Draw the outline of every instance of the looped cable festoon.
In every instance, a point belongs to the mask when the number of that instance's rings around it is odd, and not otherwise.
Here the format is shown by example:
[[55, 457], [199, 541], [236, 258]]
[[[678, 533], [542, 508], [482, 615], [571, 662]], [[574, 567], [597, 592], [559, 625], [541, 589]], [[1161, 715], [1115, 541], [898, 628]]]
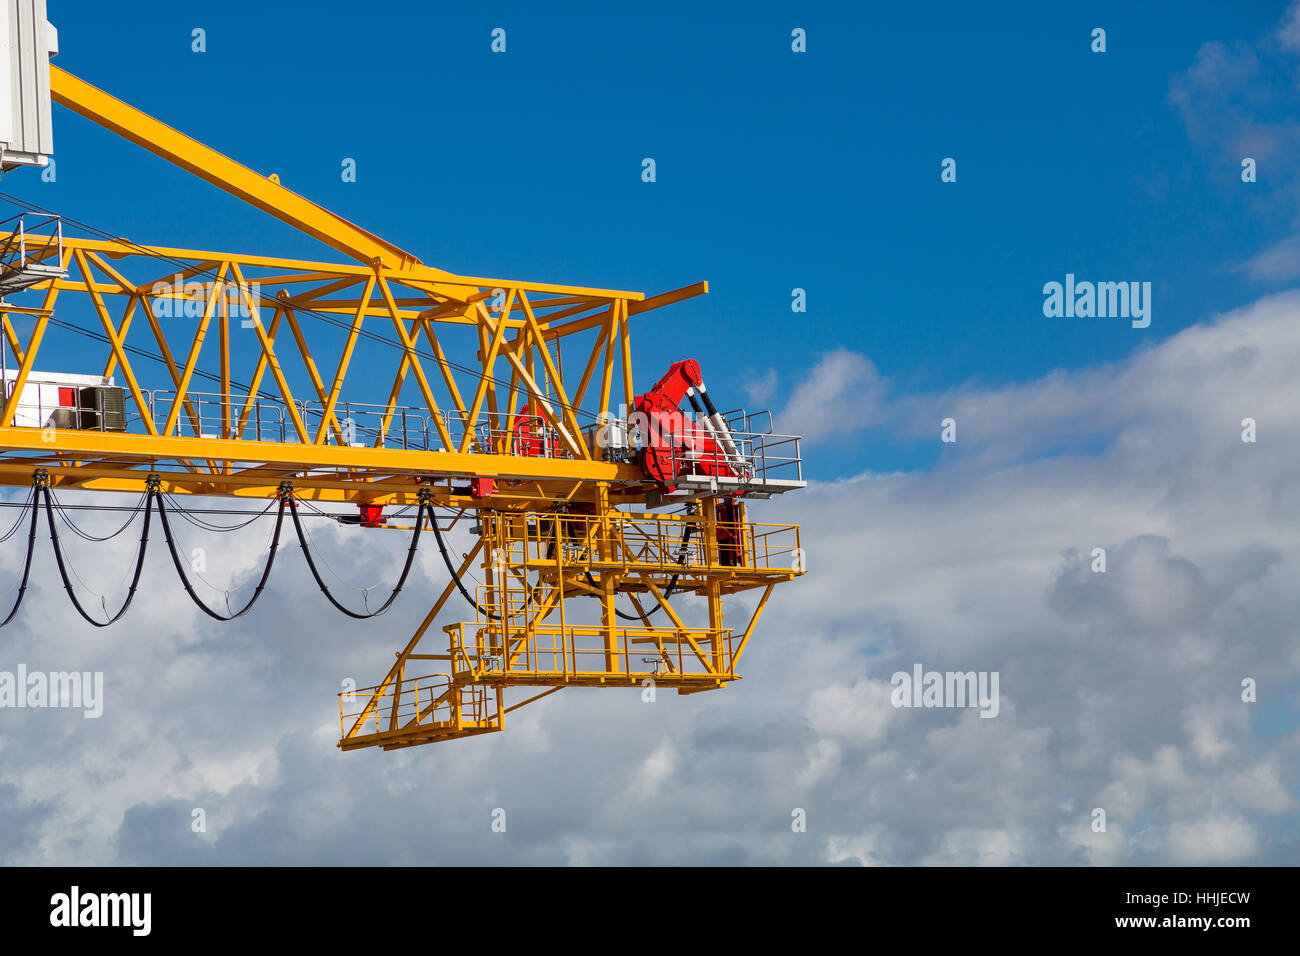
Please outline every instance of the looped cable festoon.
[[[689, 544], [693, 529], [692, 525], [687, 523], [682, 537], [677, 549], [677, 565], [684, 565], [689, 552]], [[619, 618], [627, 620], [646, 620], [662, 608], [664, 601], [658, 600], [655, 605], [643, 614], [629, 614], [615, 608], [614, 612]], [[679, 570], [672, 575], [663, 596], [665, 600], [674, 594], [681, 573]], [[588, 569], [585, 573], [587, 584], [594, 589], [601, 587]]]
[[[476, 609], [479, 614], [488, 620], [499, 621], [500, 617], [496, 613], [482, 607], [465, 587], [450, 557], [449, 552], [440, 530], [436, 514], [435, 515], [430, 504], [427, 508], [431, 524], [445, 565], [452, 580], [465, 600]], [[421, 488], [420, 493], [422, 503], [426, 502], [431, 493], [428, 488]]]
[[[0, 624], [1, 629], [11, 622], [16, 615], [23, 601], [28, 584], [35, 545], [37, 521], [39, 512], [39, 479], [34, 475], [33, 487], [29, 495], [27, 504], [31, 509], [28, 540], [23, 572], [15, 600], [8, 614]], [[37, 472], [38, 476], [44, 472]]]
[[[373, 612], [362, 613], [353, 611], [341, 604], [333, 595], [318, 570], [307, 541], [297, 510], [297, 500], [293, 497], [292, 486], [288, 482], [281, 486], [283, 498], [287, 500], [291, 517], [304, 557], [313, 576], [320, 589], [330, 603], [342, 613], [354, 619], [363, 620], [379, 616], [388, 610], [404, 586], [412, 568], [419, 541], [425, 513], [428, 506], [424, 493], [426, 489], [421, 490], [415, 525], [404, 566], [398, 581], [383, 604]], [[283, 490], [289, 485], [288, 491]]]
[[[56, 528], [48, 472], [37, 470], [35, 477], [35, 494], [43, 497], [48, 526], [57, 566], [64, 586], [75, 608], [81, 617], [93, 626], [102, 628], [111, 625], [121, 618], [131, 606], [138, 587], [146, 552], [154, 492], [153, 487], [147, 492], [144, 504], [144, 519], [134, 571], [127, 595], [120, 609], [105, 621], [100, 621], [89, 615], [78, 598], [69, 576]], [[101, 604], [107, 616], [106, 599], [101, 596]], [[33, 536], [35, 525], [35, 507], [33, 513]], [[28, 568], [30, 567], [31, 552], [29, 547]], [[26, 570], [22, 586], [26, 586]]]
[[[268, 558], [254, 592], [247, 603], [237, 612], [223, 614], [210, 608], [197, 594], [185, 570], [173, 536], [158, 476], [150, 474], [147, 484], [150, 496], [157, 496], [159, 517], [162, 524], [168, 548], [184, 589], [194, 603], [207, 615], [219, 621], [230, 621], [242, 616], [252, 608], [261, 595], [269, 578], [279, 544], [285, 508], [292, 494], [291, 486], [287, 482], [281, 485], [278, 496], [279, 505]], [[225, 592], [227, 611], [230, 612], [229, 591]], [[149, 520], [146, 515], [146, 529]]]
[[[101, 621], [91, 616], [78, 598], [72, 580], [75, 573], [65, 560], [54, 518], [54, 509], [64, 510], [51, 493], [48, 471], [39, 468], [33, 475], [33, 485], [27, 504], [31, 509], [28, 540], [22, 575], [13, 606], [0, 624], [0, 629], [12, 621], [22, 604], [30, 579], [39, 513], [43, 503], [59, 574], [73, 605], [82, 618], [95, 627], [107, 627], [120, 619], [130, 607], [137, 592], [146, 552], [153, 508], [155, 501], [169, 552], [184, 589], [193, 602], [207, 615], [219, 621], [231, 621], [246, 614], [261, 596], [269, 579], [281, 538], [285, 508], [289, 508], [303, 554], [316, 581], [327, 598], [339, 611], [355, 619], [373, 618], [387, 611], [405, 585], [412, 569], [426, 512], [437, 528], [426, 488], [421, 490], [416, 523], [407, 557], [400, 577], [386, 601], [376, 610], [366, 613], [353, 612], [336, 600], [323, 580], [312, 557], [297, 511], [291, 482], [283, 482], [279, 489], [276, 522], [266, 562], [254, 591], [247, 603], [236, 612], [230, 606], [230, 590], [224, 592], [227, 614], [214, 610], [199, 597], [186, 571], [171, 526], [159, 476], [151, 473], [146, 480], [146, 491], [143, 501], [144, 520], [134, 570], [126, 598], [116, 613], [109, 615], [105, 596], [99, 596], [107, 620]], [[368, 606], [367, 588], [362, 596]], [[86, 535], [91, 540], [108, 540]], [[125, 530], [125, 525], [109, 538]]]

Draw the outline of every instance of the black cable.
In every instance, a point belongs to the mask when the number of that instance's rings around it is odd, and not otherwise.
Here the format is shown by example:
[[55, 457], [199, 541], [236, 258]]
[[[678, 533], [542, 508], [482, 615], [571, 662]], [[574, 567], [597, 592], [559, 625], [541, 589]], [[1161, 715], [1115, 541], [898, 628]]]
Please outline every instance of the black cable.
[[[679, 554], [677, 563], [684, 566], [687, 556], [687, 549], [694, 527], [688, 522], [678, 548]], [[674, 593], [681, 571], [673, 573], [663, 596], [665, 600]], [[615, 608], [615, 614], [619, 617], [626, 620], [643, 620], [642, 615], [627, 614]], [[662, 608], [662, 601], [656, 601], [656, 605], [644, 614], [645, 620]], [[588, 569], [585, 573], [588, 584], [595, 589], [600, 588]]]
[[[24, 516], [20, 513], [14, 524], [0, 539], [0, 543], [6, 542], [17, 530], [21, 524]], [[26, 509], [31, 503], [34, 492], [34, 488], [29, 491], [29, 495], [26, 502], [20, 506], [17, 502], [4, 502], [3, 504], [13, 507], [19, 507]]]
[[290, 498], [289, 503], [290, 514], [305, 558], [311, 572], [322, 592], [334, 607], [351, 618], [363, 620], [379, 616], [389, 609], [404, 586], [413, 564], [421, 533], [425, 504], [421, 502], [407, 557], [401, 575], [386, 601], [376, 611], [367, 613], [358, 613], [343, 606], [333, 595], [319, 573], [307, 542], [299, 519], [296, 499]]
[[500, 617], [491, 611], [484, 609], [468, 591], [465, 587], [451, 560], [437, 520], [437, 516], [430, 511], [431, 524], [441, 553], [445, 564], [451, 578], [466, 601], [477, 610], [479, 614], [490, 620], [500, 621]]
[[[204, 514], [212, 514], [234, 516], [264, 516], [276, 502], [272, 498], [269, 507], [259, 512], [251, 512], [247, 509], [204, 509], [182, 508], [171, 495], [167, 497], [173, 502], [172, 511], [183, 511], [185, 515]], [[60, 511], [128, 512], [137, 510], [136, 507], [101, 504], [93, 505], [83, 505], [61, 502], [57, 505]], [[28, 503], [0, 501], [0, 507], [24, 509], [28, 507]], [[321, 516], [337, 520], [341, 515], [323, 511], [309, 517]], [[238, 529], [244, 527], [246, 523], [235, 526], [213, 526], [207, 530], [215, 530], [231, 527]], [[0, 535], [0, 543], [8, 539]], [[19, 524], [23, 520], [20, 515]]]
[[254, 513], [245, 521], [230, 526], [211, 524], [191, 516], [190, 510], [183, 507], [173, 498], [167, 496], [173, 511], [177, 512], [191, 524], [204, 530], [221, 533], [231, 532], [243, 529], [265, 515], [276, 503], [273, 498], [266, 507], [259, 512]]
[[57, 533], [49, 488], [43, 488], [46, 515], [57, 566], [65, 588], [74, 606], [83, 619], [95, 627], [106, 627], [114, 623], [122, 617], [130, 606], [136, 593], [145, 557], [152, 507], [153, 494], [146, 494], [144, 521], [134, 572], [127, 596], [117, 613], [104, 622], [98, 621], [89, 615], [79, 601], [68, 575]]
[[77, 535], [85, 540], [97, 542], [102, 542], [110, 540], [125, 532], [130, 525], [136, 520], [146, 504], [147, 493], [138, 501], [127, 521], [112, 534], [102, 537], [91, 534], [78, 527], [67, 513], [63, 504], [50, 491], [50, 496], [53, 500], [55, 508], [64, 524]]
[[15, 602], [0, 626], [2, 628], [10, 623], [17, 613], [22, 603], [28, 583], [35, 546], [37, 522], [39, 511], [39, 501], [34, 487], [29, 502], [31, 506], [31, 516], [29, 530], [29, 536], [23, 572]]
[[[185, 571], [175, 543], [167, 516], [167, 510], [161, 493], [155, 492], [158, 496], [158, 511], [173, 562], [186, 592], [197, 606], [209, 616], [220, 621], [229, 621], [240, 617], [251, 609], [260, 596], [269, 578], [279, 544], [285, 507], [285, 498], [281, 497], [268, 558], [253, 594], [245, 606], [237, 612], [224, 615], [210, 608], [196, 593]], [[229, 604], [229, 591], [227, 591], [227, 604]]]
[[318, 516], [325, 516], [336, 517], [321, 509], [308, 499], [301, 498], [297, 498], [296, 501], [309, 509], [309, 511]]

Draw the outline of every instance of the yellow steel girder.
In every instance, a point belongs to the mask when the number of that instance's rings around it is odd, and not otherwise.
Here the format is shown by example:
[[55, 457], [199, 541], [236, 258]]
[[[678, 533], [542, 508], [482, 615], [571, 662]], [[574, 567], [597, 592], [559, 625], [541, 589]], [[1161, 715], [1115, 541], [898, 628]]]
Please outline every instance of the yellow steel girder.
[[[53, 100], [356, 260], [350, 264], [139, 245], [125, 240], [29, 237], [35, 262], [56, 261], [66, 274], [29, 287], [40, 304], [0, 303], [0, 334], [19, 365], [0, 417], [0, 485], [29, 484], [36, 469], [55, 487], [103, 491], [137, 490], [147, 481], [169, 493], [272, 498], [290, 484], [299, 497], [322, 501], [450, 506], [478, 513], [482, 534], [381, 683], [361, 693], [362, 710], [349, 714], [340, 698], [341, 748], [400, 747], [500, 731], [507, 713], [569, 686], [643, 686], [648, 679], [690, 694], [727, 685], [776, 584], [804, 573], [797, 528], [752, 526], [744, 517], [723, 527], [708, 496], [685, 517], [620, 512], [660, 493], [636, 465], [603, 460], [586, 431], [609, 420], [616, 394], [627, 407], [635, 398], [629, 320], [636, 315], [708, 292], [703, 282], [647, 298], [639, 292], [461, 276], [425, 265], [410, 253], [56, 67], [50, 67]], [[25, 386], [47, 372], [90, 371], [121, 378], [132, 411], [126, 431], [20, 425], [32, 417]], [[421, 653], [419, 645], [476, 559], [484, 580], [470, 596], [476, 620], [446, 624], [447, 653]], [[556, 443], [542, 455], [512, 453], [519, 414], [534, 415]], [[759, 588], [763, 593], [741, 633], [724, 622], [722, 596]], [[93, 324], [65, 321], [64, 294], [77, 294]], [[448, 673], [411, 678], [408, 664], [442, 660]], [[455, 363], [449, 335], [475, 349], [475, 362]], [[86, 336], [106, 347], [88, 367], [68, 368], [84, 358]], [[579, 349], [578, 376], [564, 377], [563, 346]], [[544, 690], [507, 705], [506, 694], [522, 686]], [[702, 598], [702, 608], [672, 602], [677, 594]], [[142, 358], [162, 365], [165, 376], [150, 377]], [[253, 334], [236, 345], [235, 318]], [[618, 596], [630, 599], [635, 615], [618, 610]], [[217, 383], [216, 397], [201, 390], [204, 380]], [[357, 418], [370, 422], [356, 442]], [[330, 346], [338, 359], [321, 366]]]

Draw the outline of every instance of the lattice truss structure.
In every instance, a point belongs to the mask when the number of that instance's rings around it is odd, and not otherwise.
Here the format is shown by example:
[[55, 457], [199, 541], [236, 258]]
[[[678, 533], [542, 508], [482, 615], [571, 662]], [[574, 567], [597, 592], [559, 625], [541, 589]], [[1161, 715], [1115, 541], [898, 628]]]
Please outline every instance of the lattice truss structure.
[[[51, 88], [54, 100], [343, 252], [349, 264], [140, 245], [121, 238], [69, 235], [63, 226], [1, 233], [0, 320], [8, 350], [0, 441], [0, 483], [29, 486], [38, 470], [54, 489], [124, 492], [154, 487], [172, 495], [272, 500], [289, 489], [301, 501], [356, 504], [378, 526], [382, 508], [422, 505], [418, 522], [437, 514], [478, 532], [473, 549], [448, 559], [449, 582], [378, 685], [340, 695], [341, 748], [401, 747], [501, 730], [506, 712], [569, 686], [641, 686], [646, 680], [690, 694], [730, 683], [774, 586], [804, 572], [798, 528], [750, 523], [745, 502], [803, 485], [797, 439], [763, 435], [743, 412], [730, 416], [739, 477], [720, 488], [715, 477], [671, 487], [649, 477], [630, 446], [612, 455], [601, 432], [635, 404], [630, 329], [635, 316], [708, 292], [703, 282], [660, 295], [458, 275], [427, 266], [413, 256], [53, 66]], [[31, 384], [53, 369], [98, 375], [125, 390], [119, 428], [103, 408], [70, 422], [31, 415]], [[752, 589], [759, 599], [738, 627], [726, 622], [723, 598]], [[452, 599], [470, 611], [432, 642], [435, 622]]]

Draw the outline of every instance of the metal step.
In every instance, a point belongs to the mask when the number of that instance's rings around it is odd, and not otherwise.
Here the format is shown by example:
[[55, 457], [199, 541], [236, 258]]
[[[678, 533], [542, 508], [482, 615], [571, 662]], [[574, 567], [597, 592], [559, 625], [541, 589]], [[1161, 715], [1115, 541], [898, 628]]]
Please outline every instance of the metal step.
[[722, 492], [740, 491], [755, 497], [777, 494], [806, 487], [808, 482], [802, 480], [767, 478], [742, 478], [727, 476], [688, 476], [675, 478], [675, 486], [680, 489], [692, 492], [705, 492], [711, 494]]
[[0, 265], [0, 298], [25, 290], [39, 283], [64, 277], [67, 273], [59, 266], [28, 262]]

